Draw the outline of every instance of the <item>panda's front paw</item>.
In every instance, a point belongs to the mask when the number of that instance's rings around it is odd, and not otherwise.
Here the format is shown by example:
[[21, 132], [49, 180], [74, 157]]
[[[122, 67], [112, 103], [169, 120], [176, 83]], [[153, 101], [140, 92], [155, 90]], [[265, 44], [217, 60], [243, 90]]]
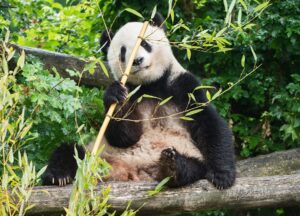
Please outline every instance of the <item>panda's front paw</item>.
[[233, 185], [235, 181], [236, 175], [234, 170], [225, 170], [227, 171], [222, 170], [220, 171], [208, 170], [207, 174], [206, 175], [206, 179], [212, 183], [217, 189], [221, 190], [229, 188]]
[[125, 101], [128, 94], [128, 92], [127, 88], [120, 83], [121, 82], [115, 81], [109, 86], [104, 95], [104, 104], [107, 109], [111, 104], [116, 103], [121, 103]]
[[73, 180], [72, 176], [71, 178], [71, 173], [67, 173], [62, 170], [57, 169], [55, 170], [46, 170], [46, 171], [42, 177], [42, 184], [45, 185], [55, 185], [64, 186], [68, 184], [71, 184]]

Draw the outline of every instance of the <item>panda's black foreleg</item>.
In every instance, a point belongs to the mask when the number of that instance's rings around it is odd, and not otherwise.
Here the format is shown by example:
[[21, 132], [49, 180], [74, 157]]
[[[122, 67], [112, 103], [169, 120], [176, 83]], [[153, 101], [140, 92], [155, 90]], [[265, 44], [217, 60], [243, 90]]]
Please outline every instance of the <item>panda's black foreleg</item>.
[[73, 145], [63, 144], [57, 148], [53, 153], [50, 158], [47, 168], [45, 172], [42, 176], [42, 184], [45, 185], [55, 185], [64, 186], [64, 185], [72, 183], [76, 174], [77, 169], [77, 165], [76, 161], [74, 157], [75, 153], [75, 147], [77, 150], [79, 159], [83, 159], [85, 155], [85, 152], [83, 148], [83, 147], [72, 144]]
[[205, 164], [197, 159], [198, 158], [191, 157], [178, 153], [175, 148], [167, 148], [162, 151], [159, 163], [160, 170], [159, 171], [159, 181], [166, 177], [171, 177], [167, 184], [170, 187], [178, 187], [190, 184], [200, 179], [204, 179], [207, 171]]
[[[122, 148], [126, 148], [131, 146], [135, 144], [140, 138], [142, 134], [142, 125], [138, 122], [121, 120], [119, 121], [112, 119], [106, 130], [105, 135], [108, 141], [112, 146]], [[114, 103], [118, 103], [117, 111], [115, 117], [122, 119], [125, 115], [125, 119], [136, 120], [140, 119], [138, 112], [134, 109], [130, 111], [133, 105], [131, 101], [125, 101], [128, 93], [128, 89], [119, 82], [115, 81], [108, 87], [105, 93], [104, 98], [104, 104], [107, 112], [110, 105]]]

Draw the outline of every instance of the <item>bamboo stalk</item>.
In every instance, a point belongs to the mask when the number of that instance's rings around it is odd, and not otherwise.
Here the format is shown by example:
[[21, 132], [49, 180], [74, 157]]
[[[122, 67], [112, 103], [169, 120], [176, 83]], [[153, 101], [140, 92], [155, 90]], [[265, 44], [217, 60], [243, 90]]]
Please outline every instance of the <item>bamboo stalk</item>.
[[[141, 43], [149, 23], [147, 20], [146, 22], [144, 22], [140, 32], [133, 50], [131, 54], [129, 59], [128, 64], [122, 77], [120, 82], [124, 85], [126, 84], [132, 65], [138, 49]], [[102, 140], [103, 140], [104, 134], [110, 121], [111, 117], [112, 116], [117, 105], [116, 103], [114, 104], [112, 104], [108, 110], [108, 111], [102, 125], [100, 129], [96, 140], [93, 147], [92, 154], [96, 154]]]

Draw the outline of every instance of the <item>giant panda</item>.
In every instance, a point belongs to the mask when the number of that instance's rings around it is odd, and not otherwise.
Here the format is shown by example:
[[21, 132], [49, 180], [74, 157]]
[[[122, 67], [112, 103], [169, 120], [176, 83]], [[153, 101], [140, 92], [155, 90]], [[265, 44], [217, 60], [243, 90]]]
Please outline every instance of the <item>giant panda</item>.
[[[109, 86], [104, 95], [104, 103], [106, 111], [112, 103], [118, 103], [116, 114], [110, 123], [105, 134], [106, 142], [102, 157], [111, 164], [112, 170], [106, 180], [127, 181], [159, 181], [168, 176], [172, 177], [167, 183], [169, 187], [178, 187], [190, 184], [200, 179], [206, 179], [219, 189], [225, 189], [231, 187], [234, 183], [236, 175], [232, 133], [227, 124], [210, 104], [204, 106], [202, 111], [192, 116], [193, 121], [186, 121], [180, 118], [183, 114], [175, 115], [194, 106], [188, 94], [193, 92], [195, 98], [198, 103], [207, 103], [204, 89], [194, 90], [200, 84], [193, 74], [182, 67], [173, 54], [170, 44], [165, 33], [164, 20], [160, 14], [156, 14], [146, 32], [143, 40], [135, 58], [126, 86], [121, 85], [119, 81], [125, 69], [143, 23], [139, 22], [130, 22], [121, 27], [115, 34], [103, 32], [100, 42], [103, 50], [106, 54], [109, 67], [116, 81]], [[51, 157], [46, 171], [42, 178], [44, 185], [58, 184], [63, 185], [70, 183], [76, 174], [77, 165], [74, 156], [74, 145], [62, 145], [56, 149]], [[164, 99], [172, 96], [171, 100], [162, 106], [158, 106], [159, 98]], [[79, 157], [83, 158], [86, 150], [81, 147], [77, 146]], [[137, 89], [139, 90], [128, 99], [128, 92]], [[145, 97], [137, 102], [143, 95], [150, 95], [158, 98]]]

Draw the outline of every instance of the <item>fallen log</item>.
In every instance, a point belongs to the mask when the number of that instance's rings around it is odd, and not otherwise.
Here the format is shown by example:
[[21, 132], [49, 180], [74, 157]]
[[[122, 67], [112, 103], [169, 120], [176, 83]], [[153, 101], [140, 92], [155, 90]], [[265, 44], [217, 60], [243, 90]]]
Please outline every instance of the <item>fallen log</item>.
[[[49, 51], [43, 49], [33, 48], [11, 44], [11, 46], [18, 51], [24, 50], [27, 55], [32, 55], [39, 58], [44, 64], [44, 68], [52, 72], [52, 68], [55, 67], [57, 71], [61, 76], [65, 78], [69, 78], [77, 82], [79, 81], [79, 77], [70, 76], [66, 69], [82, 72], [85, 66], [89, 61], [73, 56], [65, 54]], [[105, 74], [99, 65], [96, 65], [94, 74], [92, 74], [87, 71], [84, 72], [80, 80], [80, 84], [87, 86], [94, 87], [101, 87], [109, 85], [113, 80], [112, 74], [109, 74], [109, 79]], [[107, 68], [109, 67], [105, 64]]]
[[[148, 196], [148, 191], [154, 189], [156, 183], [150, 182], [107, 182], [103, 185], [111, 187], [110, 198], [109, 202], [115, 210], [121, 211], [125, 209], [129, 201], [132, 201], [131, 208], [137, 209], [143, 206], [140, 210], [142, 214], [156, 215], [161, 213], [165, 214], [179, 212], [191, 212], [216, 209], [239, 209], [265, 207], [269, 207], [274, 206], [278, 207], [300, 205], [300, 174], [296, 173], [300, 170], [300, 148], [288, 151], [278, 152], [249, 159], [238, 162], [238, 173], [239, 177], [232, 188], [222, 191], [215, 189], [210, 183], [205, 180], [201, 180], [187, 187], [175, 189], [168, 189], [153, 197]], [[30, 201], [31, 204], [35, 204], [35, 207], [28, 213], [35, 214], [53, 214], [62, 212], [64, 207], [68, 207], [68, 202], [71, 190], [71, 186], [65, 187], [38, 187], [34, 188]], [[262, 176], [265, 175], [273, 175], [279, 174], [275, 176]], [[297, 174], [285, 175], [294, 172]], [[42, 191], [47, 189], [47, 193]], [[101, 187], [99, 185], [99, 192]]]

